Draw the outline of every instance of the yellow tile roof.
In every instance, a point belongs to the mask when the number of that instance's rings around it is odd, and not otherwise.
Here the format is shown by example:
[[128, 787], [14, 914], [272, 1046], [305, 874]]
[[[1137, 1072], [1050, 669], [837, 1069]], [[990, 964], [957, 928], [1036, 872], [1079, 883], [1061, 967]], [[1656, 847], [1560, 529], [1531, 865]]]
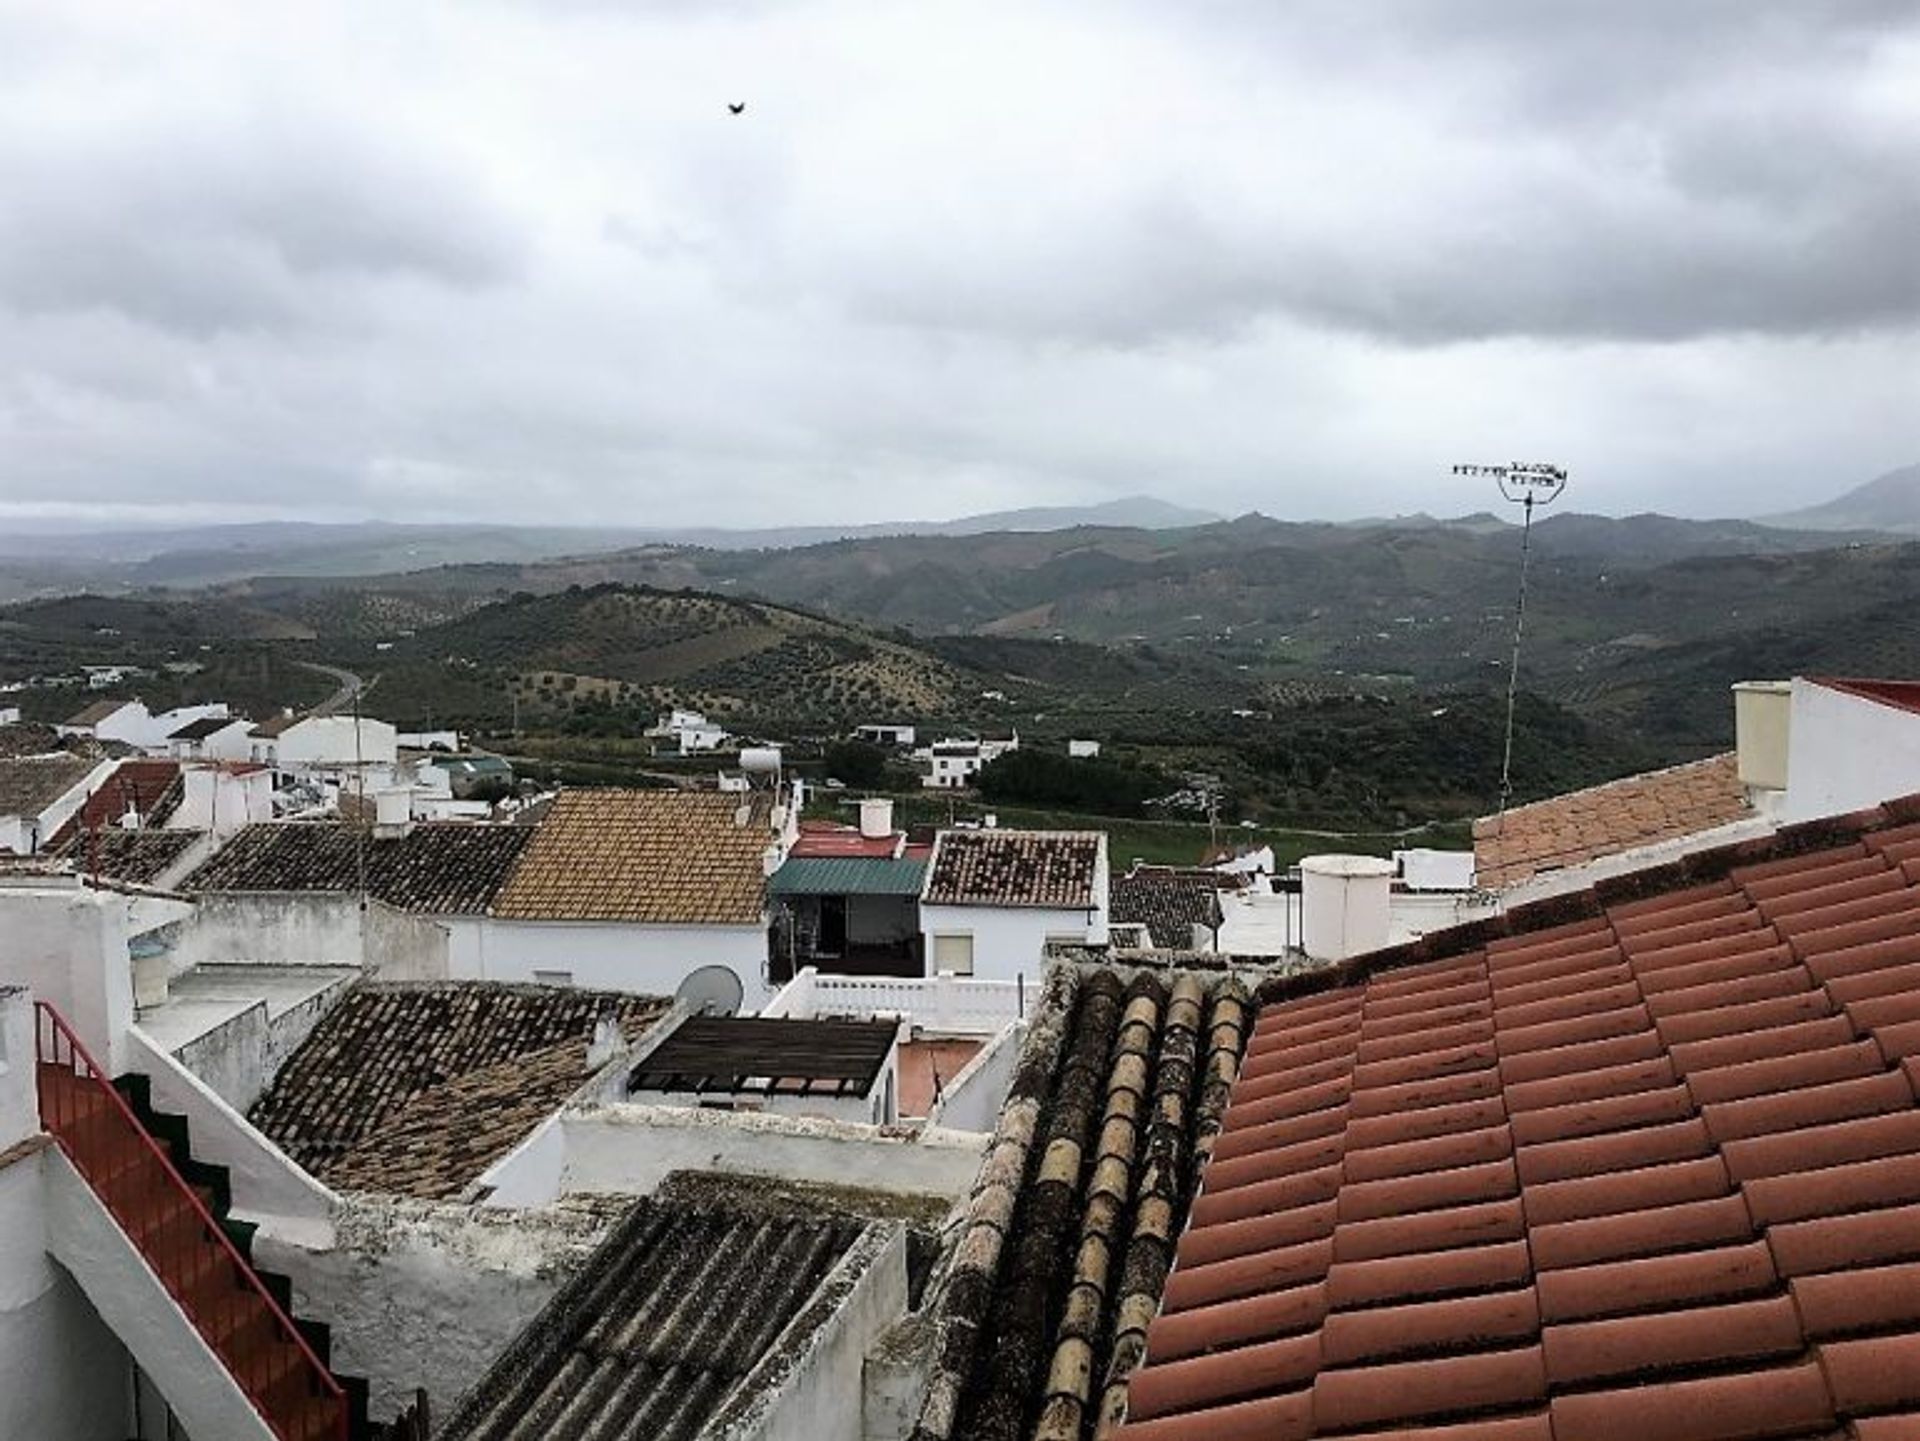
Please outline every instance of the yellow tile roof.
[[762, 855], [772, 838], [763, 801], [743, 816], [742, 797], [711, 792], [582, 789], [562, 793], [540, 824], [494, 906], [495, 916], [520, 919], [608, 921], [668, 924], [757, 925], [763, 921], [765, 878]]

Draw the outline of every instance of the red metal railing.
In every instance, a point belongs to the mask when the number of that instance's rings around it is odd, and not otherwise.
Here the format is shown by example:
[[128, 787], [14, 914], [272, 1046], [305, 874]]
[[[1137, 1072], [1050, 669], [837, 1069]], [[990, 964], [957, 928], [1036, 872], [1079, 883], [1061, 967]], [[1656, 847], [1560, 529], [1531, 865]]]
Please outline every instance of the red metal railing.
[[342, 1388], [231, 1241], [200, 1195], [182, 1176], [57, 1010], [43, 1002], [35, 1003], [38, 1093], [41, 1120], [281, 1441], [348, 1441], [349, 1407]]

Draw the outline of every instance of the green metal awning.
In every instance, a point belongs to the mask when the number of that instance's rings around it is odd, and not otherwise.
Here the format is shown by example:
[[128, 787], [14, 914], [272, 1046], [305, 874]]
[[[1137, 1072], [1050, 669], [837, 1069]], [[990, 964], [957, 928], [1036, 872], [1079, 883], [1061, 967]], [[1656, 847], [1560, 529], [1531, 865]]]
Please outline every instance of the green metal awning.
[[869, 857], [789, 858], [770, 879], [769, 890], [775, 896], [826, 895], [880, 895], [917, 896], [921, 891], [927, 864], [925, 860], [882, 859]]

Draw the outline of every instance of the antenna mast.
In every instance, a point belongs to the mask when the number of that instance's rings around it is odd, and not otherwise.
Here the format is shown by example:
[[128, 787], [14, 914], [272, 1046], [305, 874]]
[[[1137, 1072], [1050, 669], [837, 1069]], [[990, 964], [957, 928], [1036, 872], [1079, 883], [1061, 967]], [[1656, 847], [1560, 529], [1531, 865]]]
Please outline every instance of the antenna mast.
[[1558, 499], [1568, 482], [1568, 472], [1558, 465], [1541, 462], [1513, 462], [1503, 465], [1456, 464], [1451, 468], [1454, 475], [1494, 478], [1504, 500], [1523, 507], [1522, 554], [1509, 674], [1502, 762], [1499, 789], [1499, 815], [1503, 818], [1511, 796], [1511, 770], [1518, 671], [1522, 644], [1530, 558], [1531, 517], [1537, 504], [1542, 509]]

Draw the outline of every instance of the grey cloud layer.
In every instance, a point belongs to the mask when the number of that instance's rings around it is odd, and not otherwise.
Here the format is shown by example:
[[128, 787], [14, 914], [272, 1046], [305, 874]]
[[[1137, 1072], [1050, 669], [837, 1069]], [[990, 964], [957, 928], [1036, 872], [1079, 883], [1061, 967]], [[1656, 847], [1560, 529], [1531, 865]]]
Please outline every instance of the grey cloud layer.
[[1149, 489], [1223, 509], [1320, 515], [1480, 506], [1440, 477], [1469, 451], [1559, 453], [1583, 469], [1596, 507], [1774, 510], [1914, 458], [1920, 283], [1920, 9], [1908, 4], [1624, 0], [1604, 7], [1493, 0], [1111, 7], [780, 5], [351, 4], [311, 12], [187, 2], [158, 13], [0, 3], [0, 519], [8, 507], [420, 515], [750, 523], [928, 514]]

